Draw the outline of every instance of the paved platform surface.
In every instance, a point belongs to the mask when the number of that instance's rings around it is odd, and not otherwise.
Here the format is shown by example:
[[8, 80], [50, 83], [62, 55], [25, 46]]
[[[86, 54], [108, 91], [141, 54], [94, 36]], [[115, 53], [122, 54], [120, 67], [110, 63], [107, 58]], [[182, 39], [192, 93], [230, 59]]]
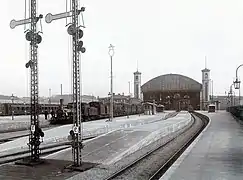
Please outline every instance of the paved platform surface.
[[[156, 140], [156, 138], [161, 138], [161, 136], [177, 130], [190, 121], [191, 117], [189, 113], [182, 113], [177, 116], [167, 120], [157, 120], [153, 123], [143, 124], [129, 127], [125, 129], [116, 129], [107, 134], [105, 134], [96, 138], [85, 142], [85, 146], [82, 152], [83, 153], [82, 160], [87, 163], [103, 164], [107, 164], [111, 163], [115, 160], [120, 160], [115, 157], [122, 155], [122, 153], [139, 148], [153, 140]], [[74, 176], [80, 174], [77, 172], [69, 172], [63, 168], [71, 163], [72, 157], [71, 148], [42, 158], [48, 161], [48, 165], [41, 165], [36, 167], [32, 167], [22, 166], [12, 164], [2, 165], [0, 167], [0, 180], [12, 180], [23, 179], [28, 180], [32, 179], [49, 180], [54, 179], [56, 180], [67, 179]]]
[[[124, 152], [131, 153], [136, 150], [156, 139], [163, 136], [173, 132], [184, 125], [189, 122], [191, 118], [190, 114], [186, 113], [182, 113], [175, 117], [167, 120], [163, 120], [157, 121], [153, 123], [148, 124], [124, 129], [119, 129], [90, 141], [86, 143], [82, 153], [83, 160], [88, 162], [108, 165], [114, 161], [117, 161]], [[72, 155], [71, 149], [65, 150], [63, 152], [48, 156], [48, 159], [58, 159], [62, 160], [71, 161]], [[179, 124], [180, 122], [180, 127], [175, 125]]]
[[[155, 115], [140, 115], [142, 116], [135, 115], [128, 117], [130, 118], [124, 117], [120, 117], [114, 118], [114, 122], [106, 122], [106, 120], [105, 119], [101, 120], [86, 122], [83, 123], [83, 137], [85, 138], [89, 137], [103, 134], [111, 131], [117, 129], [122, 129], [127, 128], [133, 126], [138, 126], [144, 124], [151, 123], [162, 119], [169, 113], [159, 113]], [[72, 128], [73, 124], [70, 125], [65, 125], [54, 128], [44, 131], [45, 135], [43, 141], [45, 142], [41, 143], [41, 146], [58, 142], [62, 142], [67, 141], [67, 138], [69, 134], [69, 132]], [[9, 142], [3, 143], [5, 144], [0, 144], [0, 153], [3, 152], [10, 151], [8, 150], [15, 151], [19, 151], [30, 148], [27, 145], [29, 138], [27, 137], [22, 137]]]
[[199, 140], [191, 150], [191, 151], [183, 154], [174, 164], [160, 180], [170, 179], [171, 180], [243, 180], [243, 126], [238, 123], [229, 113], [225, 112], [218, 112], [216, 113], [203, 113], [211, 117], [211, 124], [208, 128], [203, 134]]
[[0, 179], [3, 180], [59, 180], [68, 178], [78, 173], [79, 172], [68, 172], [68, 171], [64, 169], [64, 167], [69, 165], [73, 162], [66, 161], [54, 160], [49, 160], [45, 163], [34, 167], [28, 166], [11, 164], [0, 166]]

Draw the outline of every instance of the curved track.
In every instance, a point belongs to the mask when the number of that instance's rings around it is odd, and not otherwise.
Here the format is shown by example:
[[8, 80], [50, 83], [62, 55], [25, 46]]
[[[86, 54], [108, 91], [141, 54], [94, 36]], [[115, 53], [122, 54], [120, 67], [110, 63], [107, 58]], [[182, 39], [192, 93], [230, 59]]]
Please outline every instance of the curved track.
[[165, 164], [159, 169], [158, 169], [156, 173], [152, 174], [154, 175], [148, 180], [157, 180], [161, 178], [161, 177], [168, 169], [179, 157], [186, 149], [196, 138], [203, 130], [207, 125], [208, 124], [208, 120], [205, 116], [198, 113], [195, 113], [191, 115], [193, 116], [195, 120], [197, 119], [202, 121], [202, 127], [193, 135], [188, 140], [181, 148], [177, 150], [171, 158], [167, 160]]
[[[198, 113], [193, 113], [192, 116], [194, 121], [193, 124], [184, 131], [180, 133], [176, 136], [164, 144], [163, 144], [155, 149], [153, 149], [138, 159], [137, 159], [118, 171], [105, 178], [105, 180], [118, 179], [134, 179], [130, 177], [136, 177], [136, 179], [146, 179], [155, 180], [160, 178], [173, 163], [184, 151], [193, 141], [201, 132], [206, 126], [208, 122], [208, 120], [205, 116]], [[150, 159], [153, 159], [153, 156], [157, 156], [162, 153], [164, 148], [174, 141], [180, 136], [181, 136], [192, 129], [194, 129], [193, 134], [190, 135], [187, 139], [185, 143], [177, 149], [175, 153], [174, 153], [154, 172], [146, 172], [141, 173], [142, 170], [144, 166], [143, 164]], [[140, 172], [140, 177], [135, 176], [136, 172]], [[150, 171], [147, 169], [143, 171]]]

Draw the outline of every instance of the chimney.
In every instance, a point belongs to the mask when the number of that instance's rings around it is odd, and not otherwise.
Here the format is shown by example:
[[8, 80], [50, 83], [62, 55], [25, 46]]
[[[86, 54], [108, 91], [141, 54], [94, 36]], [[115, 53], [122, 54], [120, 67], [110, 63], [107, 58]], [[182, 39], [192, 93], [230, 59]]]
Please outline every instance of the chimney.
[[60, 103], [61, 109], [63, 106], [64, 99], [60, 99]]

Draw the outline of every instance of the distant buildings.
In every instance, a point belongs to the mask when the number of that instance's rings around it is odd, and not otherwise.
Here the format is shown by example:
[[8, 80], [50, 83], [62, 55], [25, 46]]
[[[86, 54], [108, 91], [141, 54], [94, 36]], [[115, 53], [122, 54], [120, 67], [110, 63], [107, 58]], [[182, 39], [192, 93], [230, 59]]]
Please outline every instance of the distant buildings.
[[[59, 104], [61, 98], [64, 99], [64, 104], [67, 104], [72, 102], [72, 95], [66, 94], [68, 95], [55, 95], [50, 98], [48, 97], [39, 97], [39, 103], [42, 104], [50, 104], [48, 103], [55, 104]], [[30, 98], [28, 97], [14, 97], [14, 103], [23, 103], [29, 104], [30, 102]], [[83, 95], [81, 98], [81, 101], [87, 103], [93, 101], [97, 101], [97, 98], [94, 96], [87, 95]], [[8, 96], [0, 95], [0, 103], [12, 103], [12, 99], [11, 96]]]
[[[217, 102], [218, 100], [219, 104], [219, 110], [226, 110], [226, 108], [232, 105], [238, 105], [240, 104], [239, 101], [239, 96], [233, 96], [231, 100], [231, 97], [225, 96], [213, 96], [213, 99], [212, 96], [210, 96], [211, 103], [212, 102]], [[242, 105], [243, 103], [243, 98], [241, 95], [241, 103]]]
[[[59, 102], [61, 98], [64, 99], [64, 104], [67, 104], [72, 102], [72, 95], [68, 94], [69, 95], [58, 95], [51, 97], [51, 102], [59, 103]], [[81, 99], [81, 103], [82, 102], [88, 103], [92, 101], [97, 101], [97, 98], [95, 96], [87, 95], [82, 95]]]
[[[127, 95], [121, 94], [118, 93], [118, 94], [113, 93], [113, 99], [114, 103], [129, 103], [133, 104], [140, 103], [142, 100], [135, 98], [132, 97]], [[109, 103], [110, 101], [110, 97], [101, 97], [103, 98], [98, 98], [98, 101], [105, 103]]]

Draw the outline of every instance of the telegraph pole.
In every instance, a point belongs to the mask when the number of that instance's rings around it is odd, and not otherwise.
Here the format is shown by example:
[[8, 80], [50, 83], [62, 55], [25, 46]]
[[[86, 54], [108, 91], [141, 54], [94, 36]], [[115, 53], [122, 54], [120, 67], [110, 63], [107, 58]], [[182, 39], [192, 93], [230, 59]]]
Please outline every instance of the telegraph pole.
[[10, 22], [10, 26], [12, 29], [19, 25], [30, 24], [30, 29], [26, 31], [26, 35], [25, 36], [27, 41], [30, 41], [30, 60], [25, 64], [26, 68], [30, 68], [31, 83], [30, 86], [31, 92], [30, 90], [31, 116], [31, 126], [30, 128], [31, 132], [29, 137], [29, 141], [30, 157], [27, 161], [25, 159], [23, 162], [17, 163], [20, 164], [29, 165], [29, 164], [33, 165], [42, 162], [40, 159], [40, 150], [39, 146], [41, 142], [40, 141], [40, 137], [44, 137], [44, 134], [40, 128], [39, 125], [39, 119], [38, 96], [38, 53], [37, 48], [38, 50], [38, 44], [40, 44], [42, 40], [42, 37], [38, 34], [41, 32], [37, 32], [37, 23], [42, 17], [43, 19], [43, 15], [39, 15], [37, 18], [37, 0], [30, 0], [30, 16], [28, 19], [18, 20], [20, 21], [13, 20]]
[[50, 23], [54, 20], [61, 19], [69, 17], [71, 17], [71, 23], [67, 25], [69, 25], [67, 30], [68, 34], [72, 36], [72, 46], [73, 54], [72, 52], [73, 69], [72, 67], [73, 81], [72, 83], [73, 87], [73, 130], [70, 131], [70, 136], [72, 139], [72, 144], [73, 162], [72, 169], [76, 170], [80, 170], [79, 169], [75, 167], [81, 167], [82, 163], [81, 150], [83, 148], [81, 130], [81, 98], [80, 91], [81, 93], [80, 82], [80, 52], [83, 53], [87, 50], [83, 47], [83, 41], [79, 40], [83, 37], [83, 31], [79, 28], [81, 27], [85, 28], [85, 26], [83, 25], [79, 25], [79, 15], [81, 14], [83, 20], [83, 17], [82, 12], [86, 11], [84, 7], [82, 7], [79, 11], [78, 6], [78, 4], [79, 0], [71, 0], [71, 11], [62, 13], [54, 15], [50, 13], [45, 16], [46, 23]]

